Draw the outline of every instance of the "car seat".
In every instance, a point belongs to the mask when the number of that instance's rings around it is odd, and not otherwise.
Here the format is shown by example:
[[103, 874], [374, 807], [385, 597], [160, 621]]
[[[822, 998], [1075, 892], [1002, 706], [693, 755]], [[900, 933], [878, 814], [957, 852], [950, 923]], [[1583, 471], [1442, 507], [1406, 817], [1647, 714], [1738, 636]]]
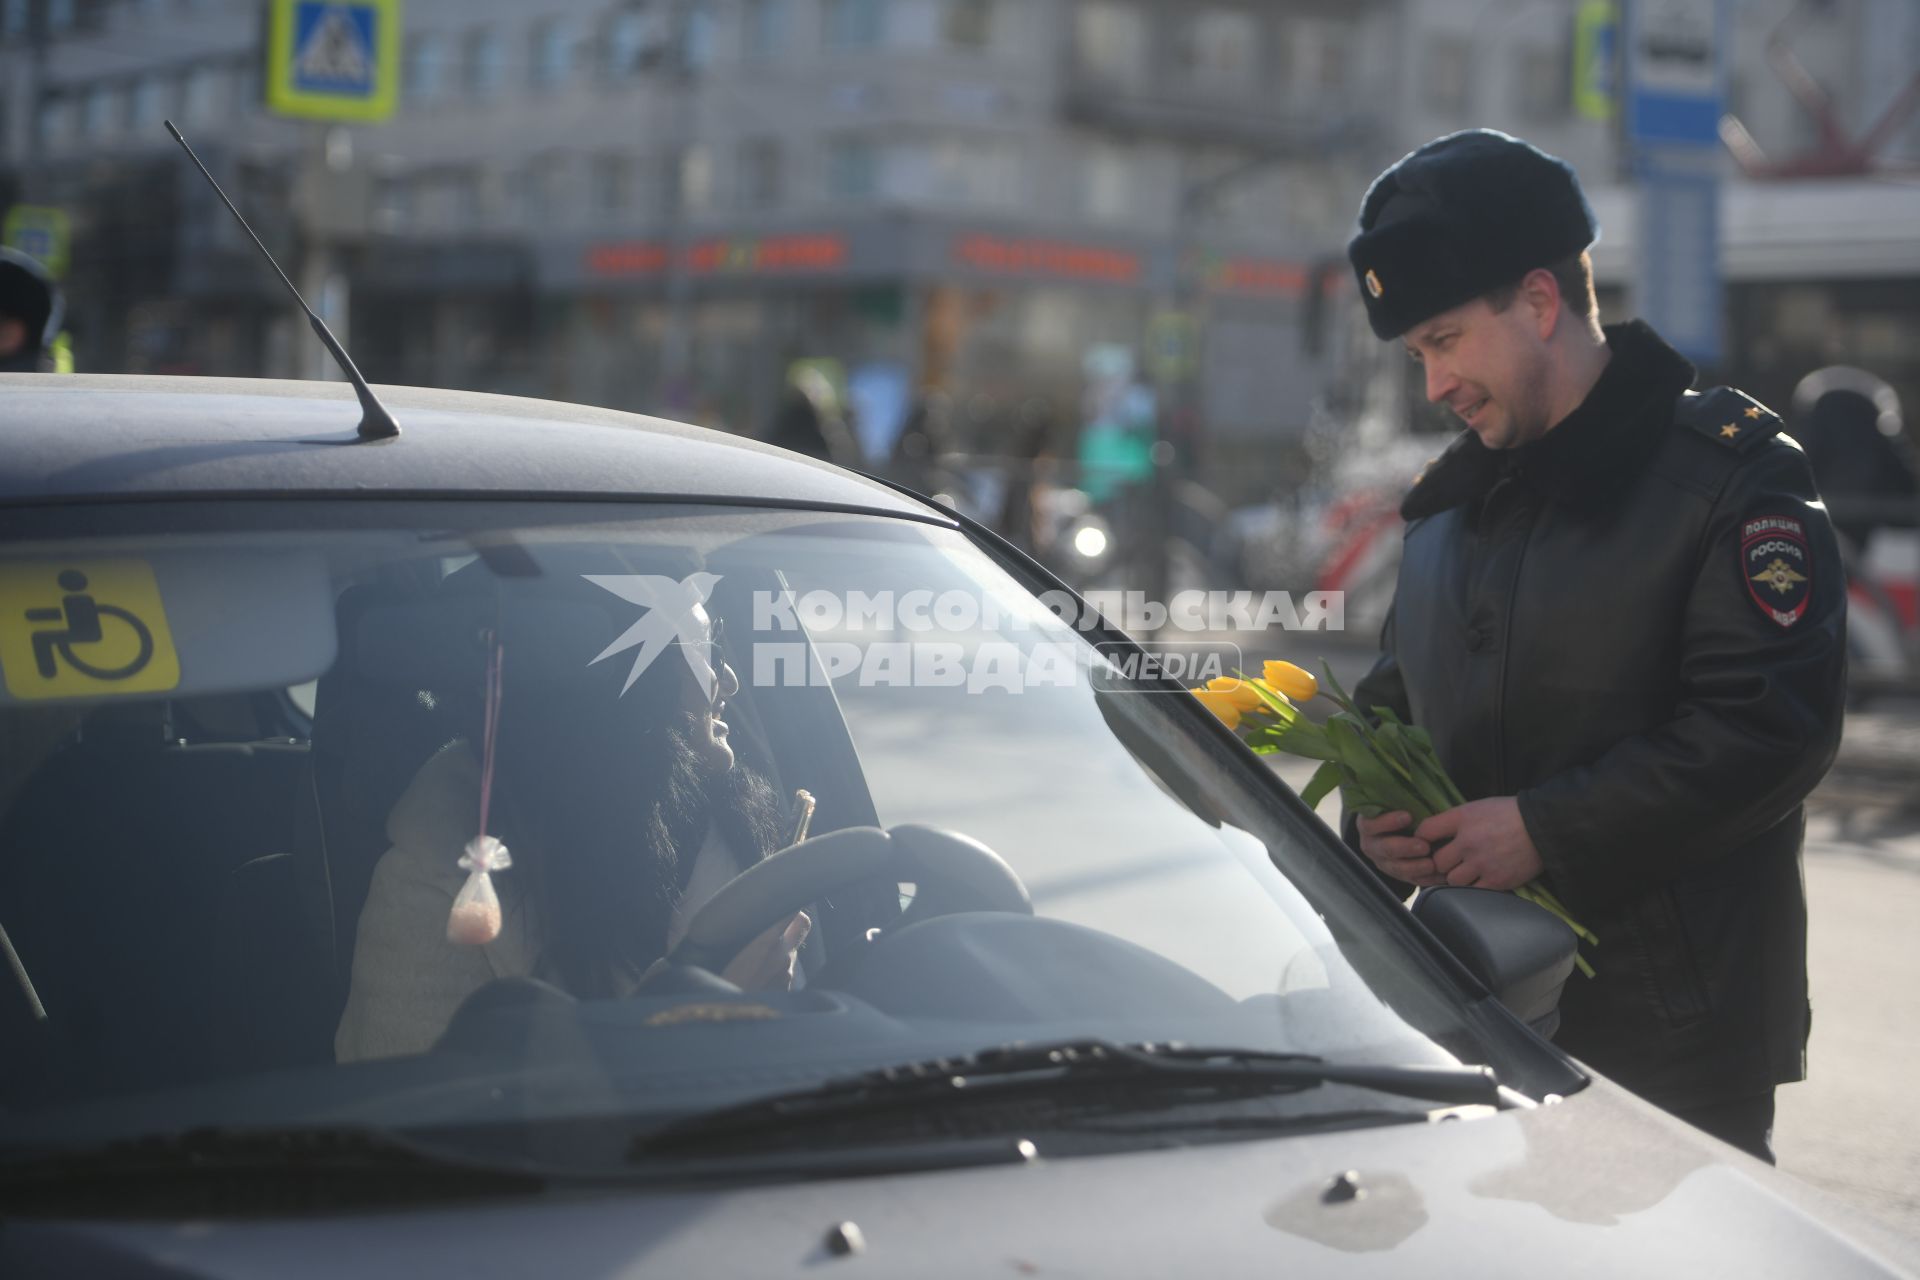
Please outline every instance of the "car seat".
[[324, 1044], [324, 971], [301, 926], [301, 892], [291, 851], [306, 751], [298, 741], [202, 742], [182, 734], [191, 717], [191, 701], [108, 703], [87, 715], [76, 738], [54, 752], [35, 770], [0, 821], [0, 899], [11, 940], [47, 1011], [45, 1023], [28, 1027], [0, 1069], [0, 1088], [12, 1103], [142, 1091], [316, 1060]]

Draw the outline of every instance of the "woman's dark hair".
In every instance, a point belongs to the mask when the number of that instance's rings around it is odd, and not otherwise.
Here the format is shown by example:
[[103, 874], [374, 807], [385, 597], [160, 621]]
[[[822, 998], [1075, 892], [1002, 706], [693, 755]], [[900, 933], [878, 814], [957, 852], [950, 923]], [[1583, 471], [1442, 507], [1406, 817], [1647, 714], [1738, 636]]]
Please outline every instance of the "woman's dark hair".
[[[510, 646], [504, 655], [494, 797], [500, 832], [512, 852], [515, 874], [525, 873], [546, 947], [540, 963], [565, 988], [582, 997], [618, 994], [664, 951], [668, 926], [711, 827], [740, 863], [755, 862], [780, 845], [778, 802], [771, 785], [741, 757], [727, 770], [706, 762], [699, 750], [704, 712], [689, 709], [690, 690], [698, 689], [690, 666], [674, 648], [659, 654], [623, 693], [631, 663], [622, 654], [601, 663], [521, 661]], [[609, 637], [627, 623], [609, 618]]]

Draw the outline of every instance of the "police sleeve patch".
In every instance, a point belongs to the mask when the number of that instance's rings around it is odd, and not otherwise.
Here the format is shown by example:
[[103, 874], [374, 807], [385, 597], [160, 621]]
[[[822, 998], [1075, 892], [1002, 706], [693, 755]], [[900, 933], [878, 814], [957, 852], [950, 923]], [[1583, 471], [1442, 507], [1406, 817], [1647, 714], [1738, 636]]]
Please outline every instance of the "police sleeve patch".
[[1755, 515], [1741, 522], [1740, 567], [1749, 594], [1764, 616], [1785, 630], [1794, 627], [1806, 614], [1813, 592], [1813, 564], [1805, 527], [1800, 517], [1785, 515]]

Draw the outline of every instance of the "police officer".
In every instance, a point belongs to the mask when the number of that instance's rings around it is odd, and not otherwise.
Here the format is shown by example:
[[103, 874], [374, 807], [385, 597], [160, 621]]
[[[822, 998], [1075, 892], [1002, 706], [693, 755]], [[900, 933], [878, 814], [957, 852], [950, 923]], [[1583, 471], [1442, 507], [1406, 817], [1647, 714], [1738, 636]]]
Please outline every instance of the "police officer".
[[63, 297], [49, 272], [35, 259], [14, 249], [0, 247], [0, 372], [28, 372], [51, 371], [54, 367], [54, 345], [63, 320]]
[[1401, 342], [1424, 369], [1427, 396], [1465, 426], [1404, 498], [1405, 552], [1379, 661], [1357, 690], [1360, 706], [1387, 706], [1426, 729], [1467, 802], [1409, 829], [1405, 813], [1352, 822], [1348, 837], [1394, 883], [1507, 890], [1540, 879], [1600, 941], [1587, 952], [1597, 976], [1572, 975], [1562, 995], [1559, 1044], [1600, 1071], [1705, 1130], [1769, 1161], [1775, 1085], [1802, 1079], [1809, 1024], [1801, 855], [1805, 799], [1834, 759], [1843, 718], [1844, 586], [1835, 539], [1803, 457], [1771, 411], [1732, 388], [1690, 391], [1695, 369], [1643, 322], [1600, 327], [1587, 253], [1596, 225], [1573, 171], [1563, 162], [1505, 134], [1480, 129], [1436, 139], [1387, 169], [1366, 192], [1349, 255], [1374, 333]]

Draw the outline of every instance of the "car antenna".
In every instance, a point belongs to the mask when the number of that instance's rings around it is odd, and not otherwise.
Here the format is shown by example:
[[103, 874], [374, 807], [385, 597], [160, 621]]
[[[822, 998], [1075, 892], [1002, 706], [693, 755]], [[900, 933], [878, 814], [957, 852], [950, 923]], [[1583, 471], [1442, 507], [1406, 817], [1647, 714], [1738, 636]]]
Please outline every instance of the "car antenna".
[[399, 425], [378, 399], [347, 353], [323, 321], [311, 308], [207, 168], [171, 121], [167, 119], [164, 124], [171, 136], [179, 143], [285, 284], [307, 317], [315, 333], [346, 374], [353, 386], [364, 413], [358, 427], [358, 436], [363, 442], [397, 437], [400, 433]]

